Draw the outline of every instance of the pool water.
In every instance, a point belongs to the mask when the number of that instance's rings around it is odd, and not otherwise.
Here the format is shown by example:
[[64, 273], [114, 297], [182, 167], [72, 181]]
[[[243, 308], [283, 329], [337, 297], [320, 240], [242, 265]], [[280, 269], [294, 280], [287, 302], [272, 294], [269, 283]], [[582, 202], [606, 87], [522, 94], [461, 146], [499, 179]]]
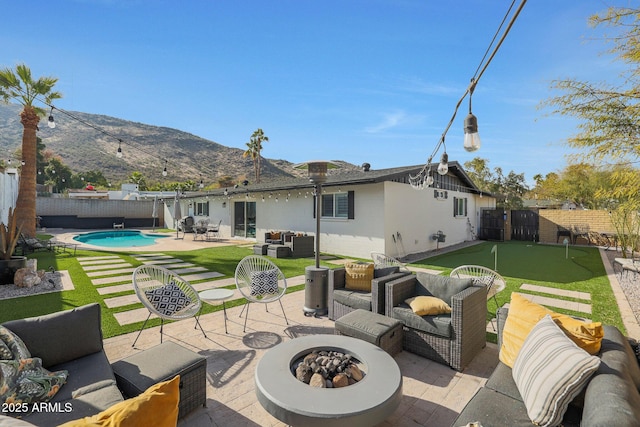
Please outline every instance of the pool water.
[[125, 247], [134, 247], [147, 246], [156, 243], [156, 239], [160, 238], [169, 237], [164, 235], [140, 233], [140, 231], [130, 230], [118, 230], [114, 231], [106, 231], [85, 233], [74, 237], [73, 239], [79, 242], [97, 246], [107, 247], [112, 248], [116, 247], [120, 248]]

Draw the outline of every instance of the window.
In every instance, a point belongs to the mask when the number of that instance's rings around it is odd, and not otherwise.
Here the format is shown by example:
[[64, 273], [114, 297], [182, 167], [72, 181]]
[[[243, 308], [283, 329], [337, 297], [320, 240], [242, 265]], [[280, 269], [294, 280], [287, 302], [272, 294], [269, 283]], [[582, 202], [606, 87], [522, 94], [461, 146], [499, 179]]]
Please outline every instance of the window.
[[197, 216], [209, 216], [209, 203], [208, 201], [206, 202], [199, 202], [195, 203], [195, 210], [194, 214]]
[[[321, 217], [326, 218], [337, 218], [354, 219], [354, 191], [350, 191], [345, 193], [322, 194]], [[314, 210], [314, 217], [315, 215], [315, 208]]]
[[458, 198], [454, 197], [453, 199], [454, 203], [454, 217], [464, 216], [465, 218], [467, 215], [467, 198]]

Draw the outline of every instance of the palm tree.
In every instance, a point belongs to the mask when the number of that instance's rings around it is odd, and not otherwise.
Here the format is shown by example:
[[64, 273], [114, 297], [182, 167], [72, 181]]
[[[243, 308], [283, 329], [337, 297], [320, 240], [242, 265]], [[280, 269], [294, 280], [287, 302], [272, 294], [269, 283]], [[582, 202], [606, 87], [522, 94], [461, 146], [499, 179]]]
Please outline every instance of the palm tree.
[[243, 157], [251, 156], [254, 163], [254, 167], [256, 183], [260, 183], [261, 158], [262, 142], [268, 142], [269, 138], [265, 136], [263, 130], [259, 127], [251, 136], [250, 141], [246, 144], [248, 148], [243, 155]]
[[22, 164], [18, 197], [15, 210], [18, 224], [27, 236], [36, 236], [36, 186], [37, 166], [36, 162], [37, 144], [37, 138], [36, 133], [41, 116], [45, 115], [46, 111], [33, 105], [36, 100], [45, 104], [50, 105], [53, 100], [61, 98], [61, 93], [52, 90], [58, 79], [53, 77], [41, 77], [36, 80], [33, 79], [30, 68], [24, 64], [17, 64], [15, 71], [9, 68], [0, 69], [0, 97], [7, 103], [11, 100], [16, 100], [24, 107], [20, 115], [23, 127], [22, 150]]

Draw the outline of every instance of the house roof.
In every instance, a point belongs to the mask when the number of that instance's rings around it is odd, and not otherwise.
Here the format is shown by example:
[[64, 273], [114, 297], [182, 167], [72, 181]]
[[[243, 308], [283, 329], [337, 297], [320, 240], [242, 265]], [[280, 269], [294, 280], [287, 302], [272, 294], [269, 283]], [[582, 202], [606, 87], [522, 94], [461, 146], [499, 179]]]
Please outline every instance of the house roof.
[[[369, 184], [390, 181], [394, 182], [409, 183], [409, 175], [416, 175], [423, 169], [424, 165], [415, 165], [383, 169], [356, 170], [342, 171], [338, 169], [329, 170], [326, 182], [322, 184], [323, 188], [337, 186]], [[313, 188], [315, 186], [306, 178], [292, 178], [253, 184], [243, 185], [206, 191], [205, 194], [215, 196], [223, 195], [226, 191], [228, 195], [262, 192], [287, 191]], [[457, 161], [449, 161], [449, 174], [456, 177], [462, 182], [462, 186], [472, 193], [480, 193], [480, 191]], [[189, 192], [184, 197], [202, 197], [204, 192]], [[432, 170], [436, 171], [438, 164], [432, 164]]]

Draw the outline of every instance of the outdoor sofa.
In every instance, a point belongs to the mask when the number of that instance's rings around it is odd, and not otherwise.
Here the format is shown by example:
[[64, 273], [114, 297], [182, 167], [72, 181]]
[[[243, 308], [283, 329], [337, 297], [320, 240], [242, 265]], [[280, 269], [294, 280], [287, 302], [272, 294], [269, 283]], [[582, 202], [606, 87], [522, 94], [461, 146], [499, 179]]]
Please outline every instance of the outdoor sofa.
[[[42, 367], [53, 373], [60, 371], [69, 371], [66, 381], [48, 403], [45, 410], [23, 414], [14, 411], [9, 419], [0, 411], [0, 425], [11, 425], [19, 418], [28, 425], [45, 426], [58, 425], [98, 414], [111, 422], [129, 413], [128, 423], [135, 416], [144, 418], [152, 424], [159, 425], [149, 417], [161, 416], [170, 421], [171, 405], [179, 402], [182, 408], [183, 383], [187, 380], [182, 376], [178, 379], [171, 375], [172, 381], [155, 382], [140, 398], [124, 399], [135, 395], [119, 387], [119, 380], [125, 387], [131, 380], [139, 380], [135, 374], [125, 378], [114, 368], [118, 365], [121, 372], [124, 361], [118, 361], [112, 366], [107, 358], [103, 345], [100, 305], [94, 303], [73, 309], [40, 316], [4, 322], [3, 326], [21, 339], [33, 358], [41, 358]], [[158, 351], [156, 346], [134, 355], [139, 358]], [[167, 360], [158, 361], [157, 366], [167, 365]], [[116, 415], [111, 413], [120, 402]], [[174, 394], [167, 392], [171, 386]], [[149, 392], [161, 397], [152, 397]], [[128, 366], [131, 371], [136, 366]], [[142, 373], [142, 368], [138, 368], [138, 373]], [[33, 403], [27, 406], [33, 409]], [[112, 416], [107, 419], [105, 413]]]
[[[628, 427], [640, 425], [640, 370], [637, 359], [626, 337], [615, 326], [603, 325], [604, 332], [599, 353], [600, 365], [583, 390], [568, 406], [561, 423], [565, 427], [577, 426]], [[453, 426], [465, 426], [469, 423], [477, 422], [484, 427], [499, 426], [515, 426], [530, 427], [532, 422], [528, 415], [523, 399], [513, 378], [512, 369], [500, 361], [484, 387], [479, 390], [459, 415]], [[502, 346], [505, 325], [509, 310], [503, 307], [497, 312], [498, 330], [498, 345]]]

